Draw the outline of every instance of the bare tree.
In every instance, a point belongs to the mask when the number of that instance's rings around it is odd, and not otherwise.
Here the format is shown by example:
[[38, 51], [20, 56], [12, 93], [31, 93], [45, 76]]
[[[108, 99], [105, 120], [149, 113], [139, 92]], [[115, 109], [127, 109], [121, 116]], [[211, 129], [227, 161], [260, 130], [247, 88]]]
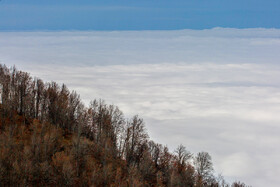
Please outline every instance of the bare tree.
[[146, 144], [148, 138], [148, 134], [146, 132], [145, 126], [142, 118], [141, 120], [136, 114], [129, 122], [127, 122], [125, 144], [125, 157], [128, 164], [129, 165], [133, 163], [139, 163], [139, 161], [145, 149], [145, 142]]
[[189, 151], [186, 150], [185, 145], [184, 147], [181, 143], [181, 145], [179, 145], [175, 151], [176, 156], [178, 164], [184, 167], [189, 159], [193, 156], [192, 155]]
[[212, 162], [211, 157], [208, 152], [199, 152], [195, 158], [194, 162], [196, 171], [198, 175], [198, 179], [204, 181], [202, 182], [207, 182], [208, 179], [212, 178], [213, 166]]

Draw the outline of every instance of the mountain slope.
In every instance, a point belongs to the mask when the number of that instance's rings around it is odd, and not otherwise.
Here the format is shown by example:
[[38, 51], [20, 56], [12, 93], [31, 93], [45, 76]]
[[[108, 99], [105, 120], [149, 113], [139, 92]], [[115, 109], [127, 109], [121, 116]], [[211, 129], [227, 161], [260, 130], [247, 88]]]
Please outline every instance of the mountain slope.
[[[1, 102], [0, 107], [0, 186], [109, 186], [229, 186], [221, 176], [215, 178], [210, 154], [201, 152], [194, 156], [181, 144], [174, 153], [170, 153], [167, 147], [150, 140], [145, 128], [144, 121], [136, 115], [130, 119], [126, 119], [121, 111], [116, 106], [108, 105], [102, 100], [93, 100], [89, 107], [85, 107], [77, 93], [69, 91], [65, 85], [60, 86], [54, 82], [46, 83], [39, 79], [32, 78], [28, 73], [19, 71], [14, 67], [9, 69], [4, 65], [0, 65]], [[239, 182], [231, 186], [246, 186]]]

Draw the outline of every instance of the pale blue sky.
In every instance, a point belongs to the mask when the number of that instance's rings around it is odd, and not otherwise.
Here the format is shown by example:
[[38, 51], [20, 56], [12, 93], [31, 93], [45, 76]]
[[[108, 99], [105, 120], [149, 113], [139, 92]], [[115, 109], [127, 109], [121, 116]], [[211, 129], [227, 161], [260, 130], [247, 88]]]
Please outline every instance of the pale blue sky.
[[258, 27], [271, 28], [280, 28], [280, 24], [279, 20], [280, 14], [280, 0], [101, 0], [49, 0], [45, 1], [33, 0], [2, 0], [0, 3], [0, 30], [4, 31], [17, 30], [165, 30], [188, 29], [204, 29], [216, 27], [247, 28], [254, 28]]

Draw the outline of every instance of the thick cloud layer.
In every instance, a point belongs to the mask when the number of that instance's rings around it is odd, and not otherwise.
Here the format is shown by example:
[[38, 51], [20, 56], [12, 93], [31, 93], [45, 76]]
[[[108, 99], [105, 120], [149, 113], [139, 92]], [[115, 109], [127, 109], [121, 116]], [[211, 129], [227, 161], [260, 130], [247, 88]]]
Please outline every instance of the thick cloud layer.
[[29, 71], [32, 75], [66, 84], [80, 93], [82, 98], [86, 103], [95, 98], [103, 98], [109, 103], [117, 104], [128, 117], [134, 114], [138, 114], [145, 119], [151, 138], [174, 149], [178, 144], [183, 143], [191, 152], [208, 151], [213, 157], [216, 171], [224, 174], [228, 180], [238, 179], [254, 186], [277, 186], [280, 182], [278, 178], [280, 174], [280, 152], [277, 148], [280, 143], [280, 115], [280, 67], [279, 63], [280, 55], [280, 30], [252, 29], [243, 30], [218, 28], [210, 30], [196, 31], [191, 30], [177, 31], [106, 32], [37, 32], [15, 33], [0, 33], [0, 62], [9, 65], [14, 64], [22, 70]]

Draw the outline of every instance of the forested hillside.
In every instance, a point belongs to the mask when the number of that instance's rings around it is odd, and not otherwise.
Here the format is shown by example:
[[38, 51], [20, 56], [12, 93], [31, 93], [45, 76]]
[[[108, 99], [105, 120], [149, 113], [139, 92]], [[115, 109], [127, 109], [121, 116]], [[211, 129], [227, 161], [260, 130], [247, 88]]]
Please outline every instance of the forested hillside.
[[69, 91], [65, 85], [59, 86], [56, 82], [46, 83], [40, 79], [31, 77], [28, 73], [16, 70], [16, 68], [8, 68], [4, 65], [0, 65], [0, 84], [1, 88], [0, 121], [0, 186], [125, 186], [160, 186], [195, 187], [210, 186], [214, 187], [226, 186], [242, 187], [246, 185], [238, 181], [232, 184], [226, 183], [222, 176], [214, 174], [211, 157], [207, 152], [201, 152], [195, 155], [187, 151], [183, 145], [179, 145], [175, 152], [170, 152], [167, 147], [152, 141], [147, 134], [143, 120], [137, 115], [127, 120], [117, 106], [107, 105], [103, 100], [93, 100], [89, 106], [85, 107], [76, 91]]

